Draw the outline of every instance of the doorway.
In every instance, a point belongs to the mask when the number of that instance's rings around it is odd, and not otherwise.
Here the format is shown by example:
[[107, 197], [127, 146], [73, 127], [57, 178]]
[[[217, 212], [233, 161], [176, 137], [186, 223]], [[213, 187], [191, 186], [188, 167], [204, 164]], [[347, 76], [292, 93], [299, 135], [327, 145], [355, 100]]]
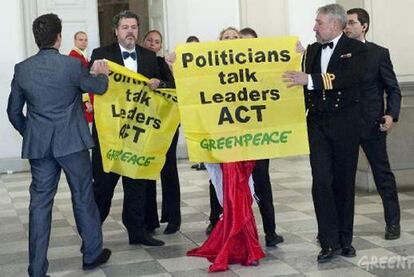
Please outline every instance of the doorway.
[[113, 30], [112, 21], [113, 17], [120, 12], [124, 10], [131, 10], [139, 16], [140, 22], [138, 44], [141, 40], [141, 37], [147, 32], [149, 28], [148, 11], [148, 7], [147, 0], [98, 0], [98, 17], [99, 23], [100, 45], [107, 45], [117, 41]]

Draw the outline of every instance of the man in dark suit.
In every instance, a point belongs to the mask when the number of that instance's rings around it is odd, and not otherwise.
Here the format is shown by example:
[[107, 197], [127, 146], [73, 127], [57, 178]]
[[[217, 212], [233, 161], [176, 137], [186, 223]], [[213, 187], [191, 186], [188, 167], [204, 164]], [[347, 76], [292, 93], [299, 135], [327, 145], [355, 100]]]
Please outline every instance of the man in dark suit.
[[[399, 117], [401, 98], [401, 92], [393, 68], [388, 49], [382, 47], [376, 44], [366, 41], [365, 36], [369, 29], [369, 15], [364, 9], [356, 8], [347, 11], [348, 17], [348, 22], [345, 31], [348, 37], [364, 42], [368, 48], [367, 65], [364, 88], [361, 94], [362, 122], [361, 145], [366, 155], [372, 170], [377, 190], [382, 198], [386, 225], [385, 232], [385, 239], [390, 240], [400, 238], [400, 210], [397, 190], [395, 178], [390, 167], [386, 146], [386, 139], [387, 131], [392, 128], [393, 122], [397, 122]], [[384, 90], [387, 96], [386, 109], [384, 103]]]
[[[45, 277], [48, 269], [47, 251], [50, 237], [52, 208], [62, 168], [65, 173], [72, 195], [73, 210], [78, 231], [82, 239], [83, 269], [91, 269], [107, 261], [111, 253], [109, 249], [102, 249], [102, 234], [97, 206], [93, 198], [92, 183], [92, 171], [88, 149], [94, 145], [86, 122], [83, 117], [82, 90], [103, 94], [108, 87], [108, 69], [104, 61], [96, 61], [92, 68], [96, 76], [89, 75], [88, 70], [82, 66], [80, 61], [58, 53], [62, 41], [61, 34], [62, 25], [60, 19], [55, 14], [47, 14], [39, 17], [33, 23], [33, 31], [36, 43], [40, 50], [37, 54], [16, 65], [7, 109], [9, 119], [14, 127], [23, 137], [22, 158], [29, 159], [32, 176], [30, 188], [29, 225], [29, 263], [28, 272], [30, 276]], [[25, 103], [27, 107], [26, 115], [22, 112]]]
[[356, 40], [349, 39], [343, 32], [347, 22], [346, 13], [342, 6], [335, 4], [319, 7], [314, 28], [316, 34], [317, 42], [309, 46], [304, 56], [304, 72], [285, 72], [284, 77], [289, 87], [295, 85], [304, 85], [306, 107], [308, 111], [307, 121], [310, 150], [310, 159], [313, 180], [312, 193], [318, 226], [319, 240], [322, 248], [317, 259], [320, 263], [331, 260], [341, 247], [341, 255], [348, 257], [356, 256], [356, 252], [352, 245], [354, 208], [355, 177], [357, 164], [360, 131], [359, 130], [359, 87], [362, 83], [364, 59], [366, 51], [364, 44]]
[[[97, 59], [107, 59], [124, 66], [145, 76], [150, 78], [149, 86], [154, 89], [160, 86], [159, 71], [155, 53], [136, 45], [138, 36], [139, 22], [138, 16], [134, 13], [130, 11], [123, 11], [113, 18], [113, 27], [117, 38], [117, 42], [100, 48], [94, 49], [91, 58], [91, 63]], [[154, 229], [159, 226], [146, 226], [145, 215], [146, 205], [146, 191], [148, 186], [155, 186], [155, 181], [140, 179], [133, 179], [122, 175], [122, 179], [124, 194], [124, 199], [122, 219], [125, 226], [127, 228], [130, 244], [141, 244], [153, 246], [159, 246], [164, 245], [163, 241], [153, 238], [147, 229]], [[113, 172], [108, 173], [104, 172], [102, 162], [97, 130], [95, 124], [91, 132], [97, 146], [92, 150], [92, 157], [95, 199], [101, 216], [101, 220], [103, 223], [110, 211], [111, 202], [116, 184], [121, 176]]]

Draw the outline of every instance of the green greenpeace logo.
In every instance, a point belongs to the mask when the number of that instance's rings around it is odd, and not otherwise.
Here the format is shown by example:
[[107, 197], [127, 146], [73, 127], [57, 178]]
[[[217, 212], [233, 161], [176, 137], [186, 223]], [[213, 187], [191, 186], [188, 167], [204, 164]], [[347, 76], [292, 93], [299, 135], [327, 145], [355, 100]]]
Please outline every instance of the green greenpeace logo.
[[151, 161], [155, 159], [155, 157], [153, 157], [139, 156], [131, 152], [126, 152], [122, 150], [117, 150], [111, 149], [106, 153], [106, 158], [109, 160], [120, 160], [120, 161], [128, 163], [132, 165], [143, 166], [147, 167], [150, 165]]
[[248, 133], [244, 135], [236, 136], [223, 137], [216, 139], [204, 139], [200, 141], [200, 147], [209, 151], [215, 150], [230, 149], [236, 147], [247, 147], [251, 145], [257, 146], [273, 144], [284, 144], [289, 142], [289, 136], [292, 132], [292, 130], [288, 130], [281, 132], [277, 131], [269, 133], [261, 133], [263, 132], [252, 134]]

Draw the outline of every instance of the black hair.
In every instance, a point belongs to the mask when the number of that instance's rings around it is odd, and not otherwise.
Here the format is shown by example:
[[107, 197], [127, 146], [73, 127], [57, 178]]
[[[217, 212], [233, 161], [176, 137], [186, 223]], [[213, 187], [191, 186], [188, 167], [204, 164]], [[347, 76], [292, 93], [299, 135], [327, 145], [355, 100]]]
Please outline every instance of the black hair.
[[112, 26], [114, 30], [118, 28], [119, 23], [121, 19], [126, 18], [132, 18], [136, 19], [137, 25], [139, 25], [139, 19], [138, 15], [133, 12], [134, 11], [129, 10], [126, 10], [122, 11], [118, 14], [114, 16], [112, 22]]
[[186, 40], [187, 43], [194, 42], [200, 42], [198, 38], [199, 37], [197, 37], [193, 35], [189, 36]]
[[256, 31], [249, 27], [246, 27], [240, 30], [240, 32], [241, 34], [245, 36], [245, 35], [249, 35], [255, 38], [259, 37], [258, 36], [256, 32]]
[[50, 14], [45, 14], [40, 16], [33, 21], [32, 27], [34, 38], [37, 45], [40, 49], [52, 47], [55, 44], [59, 34], [61, 34], [62, 29], [62, 25], [61, 21], [57, 15], [52, 13], [48, 13]]
[[369, 15], [367, 11], [361, 8], [354, 8], [347, 11], [348, 16], [349, 15], [352, 14], [357, 14], [358, 21], [363, 25], [366, 24], [365, 33], [367, 33], [369, 29], [370, 23], [370, 19]]

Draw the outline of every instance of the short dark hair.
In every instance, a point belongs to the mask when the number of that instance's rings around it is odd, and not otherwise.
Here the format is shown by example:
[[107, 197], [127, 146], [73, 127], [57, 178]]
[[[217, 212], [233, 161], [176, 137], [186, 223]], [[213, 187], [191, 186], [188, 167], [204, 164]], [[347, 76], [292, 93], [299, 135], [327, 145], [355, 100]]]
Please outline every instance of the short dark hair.
[[246, 27], [242, 29], [241, 28], [240, 33], [243, 35], [249, 35], [255, 38], [259, 37], [258, 36], [256, 32], [256, 31], [249, 27]]
[[367, 33], [369, 29], [370, 23], [370, 19], [369, 15], [367, 11], [361, 8], [354, 8], [347, 11], [347, 13], [348, 15], [353, 14], [357, 14], [357, 18], [361, 25], [366, 24], [367, 24], [367, 26], [365, 30], [365, 33]]
[[61, 21], [57, 15], [52, 13], [42, 15], [35, 19], [32, 25], [32, 29], [35, 41], [37, 45], [40, 49], [45, 48], [52, 47], [56, 42], [58, 36], [62, 31], [62, 25]]
[[132, 18], [136, 19], [137, 23], [138, 26], [139, 24], [139, 18], [137, 14], [130, 10], [125, 10], [123, 11], [122, 11], [113, 17], [112, 24], [114, 30], [118, 28], [119, 23], [121, 19], [126, 18]]
[[200, 42], [198, 38], [199, 37], [197, 37], [193, 35], [189, 36], [186, 40], [187, 43], [194, 42]]

